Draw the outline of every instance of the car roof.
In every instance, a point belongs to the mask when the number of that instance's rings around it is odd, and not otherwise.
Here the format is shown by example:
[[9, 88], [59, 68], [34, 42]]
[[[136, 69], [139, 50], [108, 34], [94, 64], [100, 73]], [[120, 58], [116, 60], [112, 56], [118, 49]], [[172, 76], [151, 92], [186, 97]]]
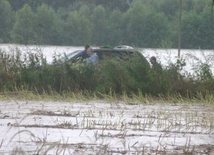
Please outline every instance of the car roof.
[[94, 51], [95, 52], [103, 51], [104, 52], [126, 52], [124, 51], [130, 52], [134, 52], [134, 50], [132, 49], [127, 49], [117, 48], [119, 49], [113, 48], [97, 48], [93, 49]]

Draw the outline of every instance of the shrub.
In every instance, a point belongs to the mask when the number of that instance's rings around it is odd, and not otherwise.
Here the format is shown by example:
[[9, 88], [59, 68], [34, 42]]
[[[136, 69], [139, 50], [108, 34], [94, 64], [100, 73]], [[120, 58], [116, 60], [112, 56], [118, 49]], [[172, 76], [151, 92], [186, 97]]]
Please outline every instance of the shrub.
[[27, 53], [24, 55], [18, 50], [12, 54], [8, 54], [4, 51], [0, 51], [0, 91], [26, 90], [33, 91], [40, 93], [46, 92], [47, 93], [54, 91], [59, 93], [68, 92], [79, 92], [77, 91], [95, 93], [108, 94], [113, 92], [119, 95], [126, 94], [137, 94], [140, 92], [144, 94], [149, 94], [155, 96], [171, 94], [179, 94], [183, 96], [195, 96], [200, 92], [205, 95], [208, 92], [214, 93], [214, 81], [209, 66], [205, 63], [201, 66], [199, 66], [200, 70], [197, 70], [199, 74], [197, 78], [189, 77], [184, 77], [180, 74], [185, 64], [185, 60], [179, 60], [174, 64], [170, 64], [159, 72], [155, 72], [151, 69], [148, 61], [143, 56], [143, 58], [137, 55], [110, 58], [106, 57], [98, 62], [97, 66], [88, 66], [81, 62], [72, 63], [68, 61], [65, 62], [55, 56], [53, 64], [48, 64], [42, 53]]

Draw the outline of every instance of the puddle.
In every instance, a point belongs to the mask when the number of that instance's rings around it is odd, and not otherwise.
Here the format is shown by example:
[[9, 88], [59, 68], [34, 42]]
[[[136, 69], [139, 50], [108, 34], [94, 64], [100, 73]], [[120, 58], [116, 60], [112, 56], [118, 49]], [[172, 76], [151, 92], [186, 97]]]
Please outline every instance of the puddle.
[[38, 101], [0, 101], [0, 154], [11, 154], [15, 152], [20, 154], [24, 153], [31, 154], [141, 154], [145, 153], [156, 154], [176, 154], [181, 153], [210, 154], [214, 153], [214, 106], [186, 105], [188, 104], [174, 105], [167, 104], [139, 105], [115, 104], [102, 101], [96, 101], [84, 103], [54, 102]]

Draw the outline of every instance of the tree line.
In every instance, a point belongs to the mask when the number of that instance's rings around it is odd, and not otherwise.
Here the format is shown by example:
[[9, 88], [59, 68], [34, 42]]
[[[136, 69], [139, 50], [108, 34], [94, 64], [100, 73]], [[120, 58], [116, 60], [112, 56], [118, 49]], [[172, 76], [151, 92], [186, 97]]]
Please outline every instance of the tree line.
[[[17, 1], [11, 0], [0, 0], [0, 43], [38, 44], [41, 45], [82, 45], [89, 44], [98, 46], [105, 45], [109, 45], [113, 46], [121, 44], [131, 45], [136, 47], [153, 48], [177, 48], [178, 25], [179, 13], [179, 0], [154, 0], [150, 1], [146, 0], [59, 0], [21, 0]], [[214, 49], [214, 14], [212, 10], [212, 0], [185, 0], [182, 7], [181, 48], [208, 49]]]

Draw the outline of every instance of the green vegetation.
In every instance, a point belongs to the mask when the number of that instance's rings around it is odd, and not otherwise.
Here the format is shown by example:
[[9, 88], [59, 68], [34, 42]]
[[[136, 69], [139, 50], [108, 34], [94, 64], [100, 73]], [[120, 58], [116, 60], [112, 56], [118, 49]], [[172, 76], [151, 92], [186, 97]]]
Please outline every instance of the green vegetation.
[[[83, 45], [88, 44], [101, 46], [102, 45], [109, 45], [113, 46], [121, 44], [126, 44], [139, 47], [152, 48], [177, 48], [177, 39], [179, 12], [179, 0], [155, 0], [151, 1], [145, 0], [117, 0], [113, 1], [97, 0], [39, 0], [21, 0], [17, 1], [11, 0], [0, 0], [0, 43], [8, 43], [58, 45]], [[213, 24], [214, 18], [212, 8], [213, 0], [183, 0], [182, 21], [182, 31], [181, 42], [182, 48], [205, 49], [214, 49], [214, 28]]]
[[87, 66], [80, 62], [74, 63], [69, 62], [64, 62], [56, 56], [54, 56], [54, 60], [52, 64], [48, 64], [41, 52], [34, 53], [27, 53], [23, 55], [18, 49], [11, 55], [3, 51], [0, 52], [0, 86], [1, 92], [19, 92], [26, 91], [31, 92], [30, 94], [50, 95], [51, 96], [57, 95], [68, 96], [69, 93], [80, 94], [87, 96], [95, 96], [102, 99], [105, 95], [116, 96], [125, 96], [133, 98], [137, 96], [147, 96], [147, 95], [155, 97], [164, 98], [175, 95], [191, 99], [201, 98], [199, 99], [209, 98], [214, 91], [214, 80], [209, 65], [204, 63], [199, 62], [195, 72], [197, 77], [189, 76], [191, 77], [182, 77], [180, 73], [182, 70], [185, 64], [184, 60], [177, 61], [175, 64], [169, 64], [161, 70], [153, 70], [147, 60], [142, 60], [139, 56], [135, 55], [132, 57], [124, 57], [125, 61], [117, 57], [109, 59], [107, 57], [103, 60], [100, 60], [98, 65], [95, 67]]

